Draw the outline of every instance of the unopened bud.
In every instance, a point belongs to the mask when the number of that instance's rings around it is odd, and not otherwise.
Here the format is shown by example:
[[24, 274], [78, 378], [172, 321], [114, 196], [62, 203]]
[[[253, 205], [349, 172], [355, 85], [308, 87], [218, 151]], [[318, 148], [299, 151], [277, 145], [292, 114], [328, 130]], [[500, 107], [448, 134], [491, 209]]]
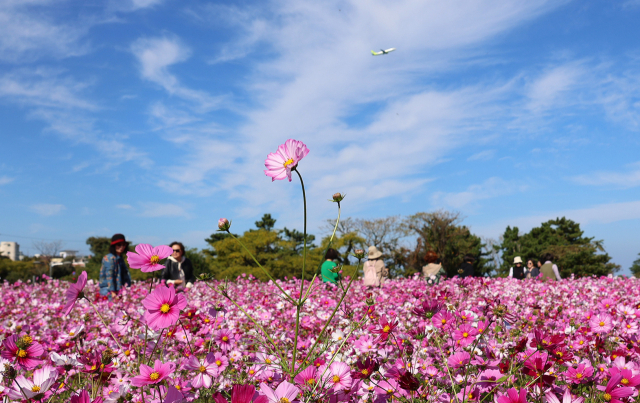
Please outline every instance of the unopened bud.
[[358, 259], [363, 259], [365, 254], [363, 249], [355, 249], [353, 253], [354, 256]]
[[373, 306], [375, 303], [375, 299], [371, 297], [367, 297], [365, 301], [368, 306]]
[[335, 273], [339, 273], [342, 269], [342, 265], [338, 265], [330, 269], [331, 271], [331, 272]]
[[220, 218], [218, 222], [218, 227], [220, 231], [228, 231], [229, 229], [231, 224], [230, 223], [226, 218]]
[[343, 195], [340, 193], [335, 193], [332, 197], [332, 201], [335, 202], [340, 202], [344, 199], [345, 195]]

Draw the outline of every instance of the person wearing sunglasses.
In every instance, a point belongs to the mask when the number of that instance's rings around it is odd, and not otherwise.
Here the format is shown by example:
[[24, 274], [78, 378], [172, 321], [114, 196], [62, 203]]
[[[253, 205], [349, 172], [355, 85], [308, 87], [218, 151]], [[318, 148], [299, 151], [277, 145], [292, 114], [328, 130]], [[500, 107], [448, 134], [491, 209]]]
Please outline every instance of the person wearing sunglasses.
[[173, 250], [172, 255], [166, 260], [165, 267], [162, 274], [162, 278], [166, 280], [166, 284], [174, 284], [177, 291], [180, 291], [192, 287], [196, 280], [193, 273], [193, 267], [191, 261], [185, 257], [185, 249], [183, 244], [179, 242], [174, 242], [169, 245]]
[[125, 285], [131, 286], [131, 279], [128, 267], [124, 259], [124, 255], [128, 249], [129, 243], [123, 234], [115, 234], [111, 239], [109, 249], [109, 253], [103, 257], [99, 277], [100, 294], [106, 297], [110, 300], [114, 298]]

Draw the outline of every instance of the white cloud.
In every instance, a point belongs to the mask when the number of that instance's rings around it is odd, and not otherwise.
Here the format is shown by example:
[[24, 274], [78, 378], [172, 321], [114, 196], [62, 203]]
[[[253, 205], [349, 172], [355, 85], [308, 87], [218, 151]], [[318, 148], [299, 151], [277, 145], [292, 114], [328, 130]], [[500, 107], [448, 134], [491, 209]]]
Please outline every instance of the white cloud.
[[1, 176], [0, 177], [0, 186], [8, 184], [14, 181], [15, 178], [9, 177], [5, 175]]
[[131, 46], [131, 51], [138, 60], [140, 67], [140, 73], [142, 77], [163, 87], [166, 91], [183, 99], [190, 101], [195, 102], [201, 111], [209, 110], [218, 106], [222, 98], [213, 97], [203, 91], [195, 90], [182, 86], [177, 78], [167, 70], [172, 65], [186, 61], [190, 56], [191, 52], [189, 48], [180, 41], [176, 36], [172, 37], [150, 38], [141, 38], [135, 41]]
[[640, 186], [640, 162], [629, 165], [630, 170], [623, 172], [602, 171], [589, 174], [576, 176], [572, 178], [574, 182], [584, 185], [601, 186], [610, 185], [624, 188], [628, 188]]
[[491, 177], [482, 183], [469, 186], [464, 192], [452, 193], [438, 192], [434, 193], [432, 200], [435, 205], [440, 206], [445, 206], [457, 209], [464, 207], [482, 200], [508, 195], [513, 193], [526, 191], [527, 186], [515, 181], [506, 181], [497, 177]]
[[547, 111], [560, 103], [564, 106], [567, 101], [563, 97], [572, 89], [577, 85], [584, 74], [584, 70], [579, 63], [571, 63], [557, 66], [546, 72], [529, 86], [528, 93], [529, 100], [528, 108], [535, 113]]
[[179, 217], [190, 218], [190, 216], [184, 207], [169, 203], [145, 202], [147, 203], [140, 203], [141, 207], [141, 211], [140, 216], [143, 217], [155, 218], [158, 217]]
[[116, 208], [121, 209], [128, 210], [134, 208], [130, 205], [126, 204], [120, 204], [116, 205]]
[[494, 158], [496, 151], [494, 150], [486, 150], [479, 152], [472, 155], [468, 158], [467, 157], [467, 161], [488, 161]]
[[163, 0], [131, 0], [131, 4], [133, 9], [140, 9], [145, 8], [152, 7], [159, 4], [163, 2]]
[[31, 205], [30, 209], [40, 215], [45, 216], [51, 216], [56, 215], [60, 213], [67, 208], [61, 204], [48, 204], [42, 203], [40, 204]]

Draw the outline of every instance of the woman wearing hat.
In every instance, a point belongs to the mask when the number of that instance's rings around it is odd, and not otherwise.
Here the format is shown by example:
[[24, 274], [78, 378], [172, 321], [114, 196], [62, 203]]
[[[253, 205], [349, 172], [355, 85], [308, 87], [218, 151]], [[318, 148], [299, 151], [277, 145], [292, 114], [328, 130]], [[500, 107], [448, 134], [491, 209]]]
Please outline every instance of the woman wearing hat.
[[514, 259], [513, 263], [515, 267], [511, 267], [509, 273], [509, 277], [510, 277], [521, 280], [525, 278], [525, 271], [523, 266], [523, 262], [520, 256], [516, 256]]
[[108, 253], [102, 260], [102, 264], [99, 277], [100, 283], [100, 295], [107, 296], [111, 299], [115, 296], [125, 284], [131, 286], [131, 280], [129, 270], [124, 260], [123, 255], [128, 249], [129, 244], [125, 239], [124, 235], [120, 234], [115, 234], [112, 238]]
[[427, 282], [429, 284], [438, 284], [442, 276], [447, 274], [446, 273], [442, 266], [438, 261], [439, 260], [437, 255], [434, 251], [430, 251], [426, 253], [425, 260], [428, 264], [422, 268], [423, 277]]
[[364, 285], [370, 287], [380, 287], [388, 276], [388, 271], [382, 259], [381, 260], [382, 254], [375, 246], [370, 246], [368, 252], [368, 259], [363, 268], [364, 273], [363, 282]]

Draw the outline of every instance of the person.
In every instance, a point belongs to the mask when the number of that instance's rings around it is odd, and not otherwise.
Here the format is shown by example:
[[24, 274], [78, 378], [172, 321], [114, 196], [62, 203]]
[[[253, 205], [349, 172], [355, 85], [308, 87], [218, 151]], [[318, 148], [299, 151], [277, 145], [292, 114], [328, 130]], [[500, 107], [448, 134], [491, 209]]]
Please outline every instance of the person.
[[473, 265], [475, 258], [472, 254], [466, 254], [463, 259], [463, 262], [458, 270], [458, 275], [460, 278], [473, 277], [475, 273], [475, 269]]
[[534, 278], [538, 276], [539, 274], [539, 269], [533, 259], [528, 259], [527, 261], [527, 265], [525, 269], [525, 278]]
[[433, 251], [428, 251], [425, 256], [425, 260], [428, 264], [422, 268], [422, 274], [424, 279], [430, 284], [439, 284], [441, 277], [446, 274], [440, 262], [437, 254]]
[[525, 278], [525, 271], [523, 267], [523, 262], [520, 256], [516, 256], [513, 261], [514, 267], [511, 267], [509, 273], [509, 277], [515, 278], [521, 280]]
[[329, 248], [325, 255], [325, 260], [321, 266], [321, 271], [322, 281], [326, 283], [330, 283], [335, 284], [341, 279], [340, 273], [336, 273], [331, 270], [338, 266], [334, 261], [338, 260], [339, 256], [338, 252], [333, 248]]
[[191, 262], [185, 255], [185, 249], [183, 244], [179, 242], [173, 242], [169, 245], [173, 251], [171, 256], [166, 261], [162, 274], [162, 279], [166, 280], [166, 284], [174, 284], [176, 290], [182, 290], [191, 288], [196, 280], [193, 271], [193, 267]]
[[383, 254], [374, 246], [370, 246], [368, 250], [368, 259], [365, 263], [363, 269], [364, 273], [363, 282], [364, 285], [370, 287], [381, 287], [384, 282], [388, 277], [388, 270], [385, 266], [384, 262], [381, 258]]
[[128, 267], [124, 260], [123, 254], [128, 250], [129, 244], [125, 239], [124, 234], [115, 234], [111, 239], [109, 253], [103, 258], [99, 276], [100, 294], [107, 297], [111, 300], [122, 289], [125, 284], [131, 286], [131, 279]]
[[548, 279], [551, 281], [561, 280], [557, 265], [553, 263], [552, 264], [553, 256], [551, 253], [546, 253], [540, 260], [546, 262], [541, 266], [540, 271], [541, 279]]

